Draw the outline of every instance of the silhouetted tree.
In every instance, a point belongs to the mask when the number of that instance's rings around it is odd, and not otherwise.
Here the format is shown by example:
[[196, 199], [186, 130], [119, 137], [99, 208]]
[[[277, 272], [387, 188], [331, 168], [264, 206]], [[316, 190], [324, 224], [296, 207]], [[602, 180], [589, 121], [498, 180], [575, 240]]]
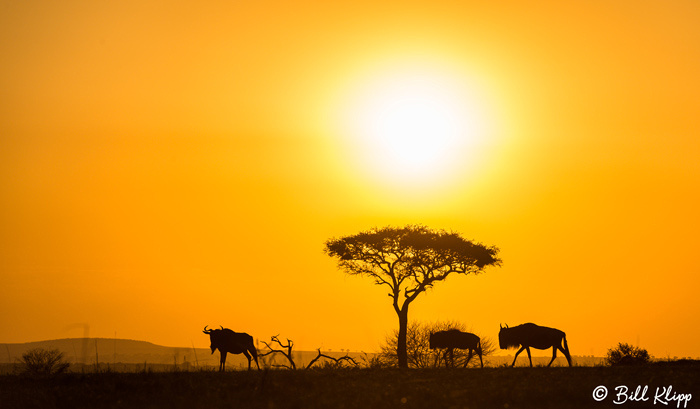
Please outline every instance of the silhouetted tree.
[[325, 244], [325, 251], [329, 256], [338, 258], [338, 266], [350, 275], [368, 276], [378, 285], [385, 285], [389, 287], [393, 307], [399, 319], [397, 346], [398, 364], [400, 368], [408, 368], [406, 341], [408, 322], [408, 309], [411, 302], [437, 282], [445, 280], [451, 274], [462, 274], [479, 273], [488, 265], [499, 265], [501, 260], [497, 257], [498, 249], [464, 239], [459, 234], [442, 230], [433, 230], [421, 225], [410, 225], [402, 228], [387, 227], [377, 228], [350, 236], [328, 240]]
[[606, 356], [605, 361], [609, 366], [626, 365], [639, 365], [648, 363], [650, 361], [650, 357], [646, 349], [635, 347], [626, 343], [619, 343], [617, 347], [609, 349]]
[[[456, 321], [420, 322], [414, 321], [409, 323], [407, 330], [407, 348], [408, 366], [412, 368], [436, 368], [449, 366], [445, 356], [445, 351], [440, 349], [430, 349], [429, 334], [452, 329], [456, 329], [461, 331], [470, 332], [464, 323]], [[397, 366], [397, 353], [398, 331], [395, 330], [388, 336], [380, 347], [379, 359], [381, 359], [381, 363], [387, 366]], [[496, 349], [492, 340], [486, 337], [481, 337], [482, 357], [492, 356]], [[454, 349], [454, 366], [459, 367], [467, 364], [468, 350]], [[471, 361], [478, 367], [479, 363], [478, 356]]]

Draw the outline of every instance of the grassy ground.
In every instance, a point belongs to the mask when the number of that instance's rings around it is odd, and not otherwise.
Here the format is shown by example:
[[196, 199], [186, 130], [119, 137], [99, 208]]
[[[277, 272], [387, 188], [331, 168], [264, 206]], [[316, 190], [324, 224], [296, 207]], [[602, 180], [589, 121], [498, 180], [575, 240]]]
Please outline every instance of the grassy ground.
[[[667, 405], [653, 404], [655, 388], [672, 386], [674, 392], [694, 395], [686, 407], [699, 407], [700, 362], [688, 362], [681, 364], [654, 364], [641, 367], [506, 368], [409, 370], [385, 369], [324, 369], [291, 371], [287, 370], [218, 372], [127, 373], [66, 374], [50, 378], [38, 379], [12, 375], [0, 376], [0, 408], [7, 408], [331, 408], [535, 408], [678, 407], [674, 400]], [[632, 391], [639, 385], [648, 385], [648, 401], [628, 401], [623, 405], [614, 405], [615, 386], [624, 385]], [[598, 385], [605, 385], [611, 392], [603, 402], [596, 402], [591, 395]]]

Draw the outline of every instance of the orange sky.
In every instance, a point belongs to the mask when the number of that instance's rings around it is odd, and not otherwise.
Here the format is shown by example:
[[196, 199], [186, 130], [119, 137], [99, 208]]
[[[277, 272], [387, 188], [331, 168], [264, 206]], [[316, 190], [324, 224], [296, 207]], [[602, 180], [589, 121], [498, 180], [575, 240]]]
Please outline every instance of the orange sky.
[[[384, 290], [367, 280], [345, 276], [323, 252], [324, 240], [377, 226], [421, 223], [462, 233], [465, 237], [500, 247], [503, 265], [476, 277], [453, 277], [413, 303], [408, 317], [423, 320], [452, 319], [466, 322], [476, 332], [495, 339], [501, 322], [513, 325], [529, 321], [565, 330], [573, 355], [601, 355], [618, 342], [638, 343], [655, 356], [700, 356], [700, 315], [698, 311], [700, 204], [700, 6], [696, 1], [474, 2], [264, 2], [59, 1], [3, 2], [0, 17], [0, 259], [0, 343], [83, 336], [72, 324], [88, 323], [91, 336], [139, 339], [170, 346], [209, 346], [201, 327], [221, 324], [265, 340], [275, 333], [295, 341], [298, 349], [332, 348], [372, 351], [398, 323]], [[382, 87], [382, 82], [415, 69], [463, 85], [486, 127], [468, 148], [452, 152], [459, 163], [426, 181], [382, 174], [371, 144], [350, 137], [342, 121], [358, 95]]]

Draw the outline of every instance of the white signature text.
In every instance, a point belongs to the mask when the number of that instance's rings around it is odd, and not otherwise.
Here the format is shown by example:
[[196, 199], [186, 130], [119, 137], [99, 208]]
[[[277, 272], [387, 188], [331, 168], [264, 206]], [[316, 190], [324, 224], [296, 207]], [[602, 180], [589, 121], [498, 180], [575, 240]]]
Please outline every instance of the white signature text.
[[[613, 403], [619, 405], [629, 402], [649, 402], [655, 405], [660, 404], [666, 406], [675, 402], [677, 408], [681, 408], [681, 403], [685, 409], [688, 403], [692, 398], [692, 394], [688, 393], [681, 393], [674, 391], [672, 385], [657, 387], [652, 396], [648, 385], [638, 385], [635, 389], [631, 389], [624, 385], [614, 387], [615, 393], [611, 395], [613, 398]], [[603, 401], [608, 395], [608, 391], [606, 387], [602, 385], [595, 388], [593, 392], [593, 398], [597, 401]]]

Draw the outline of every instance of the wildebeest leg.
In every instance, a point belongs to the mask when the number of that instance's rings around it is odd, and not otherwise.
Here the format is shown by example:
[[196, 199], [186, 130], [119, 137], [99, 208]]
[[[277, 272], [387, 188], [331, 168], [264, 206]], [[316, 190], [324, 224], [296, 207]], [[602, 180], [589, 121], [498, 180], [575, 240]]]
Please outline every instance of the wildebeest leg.
[[464, 366], [466, 368], [468, 364], [473, 356], [473, 350], [471, 349], [469, 349], [469, 351], [467, 359]]
[[251, 368], [251, 357], [248, 351], [244, 350], [243, 353], [246, 358], [247, 358], [248, 362], [248, 370], [252, 369]]
[[[516, 352], [514, 360], [511, 366], [513, 367], [514, 366], [518, 356], [522, 351], [526, 349], [526, 348], [527, 347], [523, 346]], [[529, 354], [529, 349], [528, 352]]]
[[221, 352], [220, 365], [219, 371], [225, 371], [225, 364], [227, 353], [228, 352]]
[[530, 362], [530, 367], [534, 367], [533, 366], [531, 358], [531, 352], [529, 347], [530, 346], [526, 347], [527, 355], [528, 353], [528, 358]]
[[556, 358], [556, 355], [558, 346], [554, 345], [556, 346], [553, 346], [553, 355], [551, 360], [547, 366], [550, 367], [553, 362]]
[[481, 367], [482, 369], [483, 367], [483, 365], [482, 352], [483, 351], [479, 350], [477, 352], [479, 356]]
[[257, 357], [257, 350], [254, 348], [256, 347], [251, 347], [249, 350], [252, 356], [256, 363], [257, 369], [260, 370], [260, 369]]

